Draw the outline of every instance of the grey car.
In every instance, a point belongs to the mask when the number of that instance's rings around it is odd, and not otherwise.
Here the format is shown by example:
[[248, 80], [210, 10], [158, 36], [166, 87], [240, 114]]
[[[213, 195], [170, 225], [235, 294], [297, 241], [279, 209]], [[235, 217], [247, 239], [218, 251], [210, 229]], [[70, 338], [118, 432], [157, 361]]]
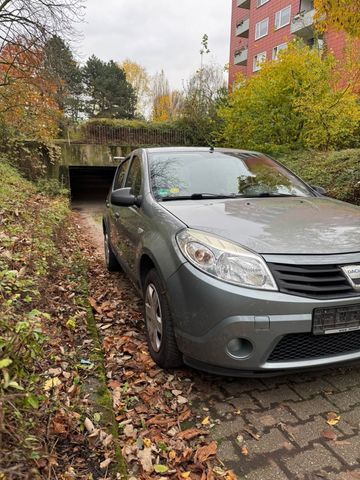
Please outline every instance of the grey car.
[[271, 374], [314, 367], [332, 366], [360, 360], [360, 207], [325, 197], [322, 188], [309, 186], [279, 163], [262, 153], [229, 149], [197, 148], [139, 148], [121, 162], [117, 169], [107, 201], [103, 224], [106, 262], [110, 272], [122, 267], [144, 297], [144, 324], [150, 353], [155, 362], [163, 368], [178, 367], [183, 363], [206, 371], [234, 376]]

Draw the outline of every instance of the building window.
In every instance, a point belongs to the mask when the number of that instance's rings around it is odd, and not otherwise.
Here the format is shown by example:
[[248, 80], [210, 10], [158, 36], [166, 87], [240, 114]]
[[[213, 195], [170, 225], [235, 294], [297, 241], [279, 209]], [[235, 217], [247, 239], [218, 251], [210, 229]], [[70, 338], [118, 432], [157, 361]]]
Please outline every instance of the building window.
[[270, 0], [256, 0], [256, 6], [257, 8], [263, 5], [269, 1]]
[[289, 5], [289, 6], [277, 12], [276, 11], [275, 20], [275, 28], [278, 29], [283, 27], [289, 24], [291, 19], [291, 5]]
[[272, 58], [273, 60], [277, 60], [279, 52], [282, 50], [285, 50], [287, 47], [287, 43], [283, 43], [274, 47], [272, 51]]
[[254, 56], [253, 63], [253, 70], [254, 72], [259, 70], [261, 69], [261, 65], [266, 59], [266, 52], [262, 52]]
[[268, 34], [268, 30], [269, 18], [267, 18], [261, 21], [256, 24], [255, 36], [255, 40], [257, 40], [267, 35]]

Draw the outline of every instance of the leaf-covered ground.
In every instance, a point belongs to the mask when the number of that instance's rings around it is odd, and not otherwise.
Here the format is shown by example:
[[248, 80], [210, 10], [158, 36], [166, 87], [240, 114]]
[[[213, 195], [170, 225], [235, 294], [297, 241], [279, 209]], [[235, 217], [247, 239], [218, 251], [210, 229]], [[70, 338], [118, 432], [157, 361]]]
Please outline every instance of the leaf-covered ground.
[[85, 265], [79, 251], [76, 228], [70, 221], [67, 199], [61, 198], [50, 199], [24, 180], [3, 158], [0, 164], [1, 185], [0, 190], [0, 479], [73, 479], [116, 478], [113, 466], [119, 471], [113, 436], [107, 425], [113, 423], [104, 381], [100, 351], [95, 332], [91, 329], [92, 313], [88, 303]]
[[149, 355], [144, 335], [142, 305], [140, 298], [136, 296], [134, 288], [122, 273], [108, 273], [104, 267], [101, 250], [89, 238], [88, 225], [84, 225], [84, 220], [77, 216], [76, 222], [83, 226], [80, 242], [83, 253], [88, 262], [89, 276], [90, 302], [94, 312], [104, 351], [107, 385], [111, 389], [113, 406], [119, 427], [119, 435], [123, 454], [128, 466], [129, 477], [133, 479], [156, 479], [165, 478], [203, 480], [222, 478], [229, 480], [236, 478], [233, 472], [226, 470], [225, 466], [216, 458], [217, 444], [208, 438], [211, 426], [206, 410], [199, 412], [192, 407], [190, 399], [194, 380], [192, 371], [186, 368], [174, 371], [164, 371], [156, 366]]

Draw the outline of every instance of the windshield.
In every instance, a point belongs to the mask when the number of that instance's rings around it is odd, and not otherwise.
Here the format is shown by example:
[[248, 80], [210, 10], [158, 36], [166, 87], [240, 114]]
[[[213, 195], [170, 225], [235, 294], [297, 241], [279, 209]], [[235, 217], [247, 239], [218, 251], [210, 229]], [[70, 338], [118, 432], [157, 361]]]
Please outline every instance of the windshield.
[[153, 193], [157, 200], [164, 200], [193, 198], [198, 199], [208, 197], [239, 197], [286, 196], [313, 196], [307, 186], [293, 175], [270, 158], [262, 154], [222, 152], [191, 151], [189, 152], [169, 152], [153, 153], [149, 154], [151, 184]]

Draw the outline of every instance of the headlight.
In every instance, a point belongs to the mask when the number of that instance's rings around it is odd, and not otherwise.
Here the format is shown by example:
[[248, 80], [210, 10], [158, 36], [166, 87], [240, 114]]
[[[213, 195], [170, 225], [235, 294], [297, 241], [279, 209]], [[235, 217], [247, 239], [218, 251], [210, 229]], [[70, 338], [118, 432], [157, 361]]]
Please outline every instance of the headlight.
[[269, 290], [278, 290], [275, 282], [264, 260], [258, 255], [236, 244], [207, 233], [190, 229], [180, 231], [175, 237], [181, 251], [188, 260], [196, 267], [208, 274], [229, 283], [251, 288]]

